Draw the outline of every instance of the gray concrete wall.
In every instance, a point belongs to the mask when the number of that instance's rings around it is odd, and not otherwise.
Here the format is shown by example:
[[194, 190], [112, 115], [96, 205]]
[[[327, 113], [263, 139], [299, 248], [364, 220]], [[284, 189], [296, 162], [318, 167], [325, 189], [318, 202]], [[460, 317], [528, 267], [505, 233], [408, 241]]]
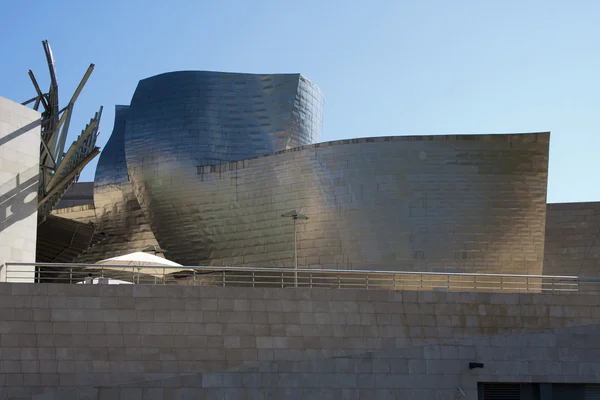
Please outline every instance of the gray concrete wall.
[[[40, 116], [38, 112], [4, 98], [0, 97], [0, 266], [8, 261], [34, 262], [36, 237], [38, 200], [37, 196], [39, 176]], [[33, 267], [24, 267], [19, 276], [21, 281], [33, 281]], [[5, 281], [4, 268], [0, 272], [0, 281]]]
[[399, 349], [491, 335], [549, 330], [597, 323], [600, 317], [600, 298], [595, 295], [578, 295], [364, 291], [352, 290], [271, 289], [119, 285], [2, 284], [0, 288], [0, 393], [4, 396], [22, 396], [56, 389], [106, 387], [140, 381], [163, 379], [175, 376], [268, 364], [276, 362], [327, 358]]
[[[97, 395], [99, 400], [125, 398], [134, 400], [151, 399], [327, 399], [332, 400], [385, 399], [450, 400], [463, 399], [477, 399], [477, 382], [490, 382], [581, 383], [586, 384], [599, 382], [600, 367], [597, 361], [597, 354], [600, 350], [600, 325], [587, 326], [552, 330], [547, 332], [510, 335], [495, 335], [483, 338], [453, 341], [440, 344], [366, 353], [354, 356], [320, 360], [275, 363], [258, 367], [189, 375], [147, 382], [100, 388], [87, 393]], [[483, 368], [470, 370], [468, 366], [470, 362], [482, 362]], [[47, 396], [48, 400], [63, 397]], [[466, 397], [460, 397], [459, 387]]]
[[547, 205], [547, 214], [544, 259], [544, 275], [600, 276], [600, 202], [583, 202], [581, 203], [560, 203]]

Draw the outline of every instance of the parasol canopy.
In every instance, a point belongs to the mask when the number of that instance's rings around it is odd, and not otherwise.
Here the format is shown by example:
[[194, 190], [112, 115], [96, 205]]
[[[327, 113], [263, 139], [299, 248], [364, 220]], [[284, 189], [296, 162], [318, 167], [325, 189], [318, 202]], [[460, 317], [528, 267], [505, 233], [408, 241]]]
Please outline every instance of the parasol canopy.
[[[168, 274], [186, 269], [182, 265], [158, 256], [142, 252], [136, 252], [99, 261], [96, 264], [100, 266], [105, 270], [123, 271], [123, 275], [130, 274], [139, 274], [150, 275], [162, 278]], [[123, 267], [115, 266], [116, 265], [123, 265]], [[181, 268], [171, 268], [173, 267], [183, 267]], [[104, 265], [111, 265], [109, 266], [102, 266]]]

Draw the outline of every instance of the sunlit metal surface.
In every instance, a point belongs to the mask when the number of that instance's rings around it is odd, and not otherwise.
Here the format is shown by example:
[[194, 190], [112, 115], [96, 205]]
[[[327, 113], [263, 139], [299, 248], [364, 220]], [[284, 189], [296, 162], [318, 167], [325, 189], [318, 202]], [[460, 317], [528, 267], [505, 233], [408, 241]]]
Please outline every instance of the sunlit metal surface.
[[134, 194], [129, 180], [125, 156], [124, 142], [125, 126], [127, 120], [128, 106], [116, 106], [115, 113], [115, 122], [113, 131], [101, 154], [96, 171], [94, 186], [94, 204], [96, 211], [96, 219], [97, 231], [105, 233], [107, 237], [105, 241], [89, 250], [77, 259], [82, 262], [94, 262], [109, 257], [140, 251], [149, 246], [159, 246], [146, 218]]
[[[99, 247], [97, 260], [156, 245], [169, 251], [168, 258], [184, 265], [224, 265], [291, 268], [294, 264], [294, 225], [279, 216], [292, 209], [311, 218], [297, 223], [298, 268], [307, 268], [540, 274], [542, 270], [546, 203], [549, 133], [513, 135], [460, 135], [369, 138], [314, 144], [320, 137], [323, 101], [319, 89], [300, 75], [260, 75], [199, 72], [175, 72], [141, 80], [129, 108], [120, 108], [114, 133], [99, 163], [96, 188], [97, 215], [104, 231], [127, 237], [120, 250]], [[139, 228], [147, 236], [136, 236]]]
[[187, 165], [195, 176], [197, 165], [209, 165], [249, 158], [312, 143], [320, 139], [323, 100], [319, 89], [304, 77], [298, 74], [263, 75], [189, 71], [163, 74], [140, 81], [130, 106], [117, 106], [114, 130], [101, 155], [96, 172], [94, 198], [99, 230], [110, 236], [107, 240], [77, 260], [91, 261], [140, 250], [148, 246], [159, 246], [149, 226], [150, 219], [141, 211], [138, 199], [144, 204], [149, 199], [134, 196], [130, 180], [137, 173], [143, 173], [143, 166], [157, 167], [155, 180], [172, 180], [171, 170], [182, 171]]
[[100, 280], [103, 284], [118, 283], [128, 283], [158, 285], [202, 285], [234, 287], [295, 288], [293, 287], [336, 289], [457, 291], [557, 293], [600, 293], [600, 279], [596, 277], [506, 274], [448, 273], [437, 273], [418, 271], [327, 270], [272, 268], [217, 267], [195, 266], [175, 267], [165, 266], [157, 269], [155, 265], [149, 267], [157, 273], [149, 274], [141, 273], [143, 266], [110, 265], [67, 263], [8, 263], [2, 266], [13, 282], [18, 282], [24, 266], [37, 266], [36, 283], [59, 283], [74, 284]]
[[[310, 216], [310, 220], [297, 223], [299, 267], [323, 268], [511, 273], [542, 273], [547, 176], [548, 134], [490, 135], [369, 138], [318, 144], [262, 157], [214, 166], [180, 167], [157, 160], [147, 162], [132, 174], [137, 197], [150, 218], [150, 223], [160, 245], [170, 251], [170, 258], [184, 265], [197, 264], [275, 267], [293, 267], [294, 249], [293, 225], [279, 215], [291, 209]], [[178, 144], [154, 146], [155, 136], [147, 138], [148, 149], [161, 148], [167, 154], [177, 154]]]

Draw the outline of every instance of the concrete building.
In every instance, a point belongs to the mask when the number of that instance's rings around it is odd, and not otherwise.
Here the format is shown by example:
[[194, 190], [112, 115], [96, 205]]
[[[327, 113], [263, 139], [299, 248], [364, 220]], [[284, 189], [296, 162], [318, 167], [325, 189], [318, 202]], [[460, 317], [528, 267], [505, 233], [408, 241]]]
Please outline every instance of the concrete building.
[[[37, 209], [38, 204], [37, 200], [39, 177], [40, 114], [36, 111], [4, 98], [0, 97], [0, 264], [10, 261], [25, 262], [34, 262], [36, 249]], [[22, 267], [18, 279], [22, 281], [33, 281], [34, 275], [34, 267]], [[6, 276], [0, 275], [0, 282], [6, 280]]]

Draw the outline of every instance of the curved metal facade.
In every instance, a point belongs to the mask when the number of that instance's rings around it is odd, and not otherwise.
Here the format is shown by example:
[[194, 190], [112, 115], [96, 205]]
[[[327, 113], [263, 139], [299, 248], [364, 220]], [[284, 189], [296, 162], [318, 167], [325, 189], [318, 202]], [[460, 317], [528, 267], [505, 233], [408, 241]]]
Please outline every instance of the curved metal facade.
[[166, 170], [180, 167], [217, 164], [251, 158], [320, 141], [323, 99], [319, 89], [299, 74], [258, 75], [233, 73], [184, 71], [163, 74], [140, 81], [131, 102], [126, 131], [126, 156], [130, 172], [135, 173], [146, 165], [155, 166], [156, 160]]
[[[310, 217], [309, 221], [297, 223], [299, 266], [322, 268], [472, 272], [542, 273], [549, 134], [525, 135], [446, 136], [370, 138], [313, 145], [239, 162], [170, 171], [171, 180], [161, 179], [158, 185], [154, 174], [137, 176], [138, 197], [150, 200], [143, 206], [152, 217], [151, 224], [161, 246], [170, 250], [170, 258], [188, 265], [293, 266], [293, 222], [279, 216], [293, 208]], [[160, 170], [160, 164], [146, 170]]]
[[[163, 74], [143, 80], [139, 83], [128, 111], [125, 133], [125, 153], [128, 172], [137, 198], [160, 244], [172, 242], [162, 235], [172, 230], [171, 221], [164, 220], [161, 211], [156, 217], [151, 203], [171, 204], [171, 212], [192, 217], [184, 224], [194, 230], [194, 221], [201, 217], [194, 199], [175, 199], [177, 195], [164, 190], [172, 186], [180, 189], [186, 175], [196, 176], [197, 166], [213, 165], [250, 158], [312, 143], [320, 139], [323, 99], [319, 89], [300, 74], [268, 75], [186, 71]], [[189, 257], [181, 258], [177, 251], [166, 248], [174, 259], [194, 259]], [[199, 243], [192, 242], [190, 249]]]
[[[323, 101], [319, 89], [300, 75], [260, 75], [202, 72], [175, 72], [141, 80], [129, 108], [120, 109], [113, 136], [104, 151], [98, 167], [95, 199], [99, 222], [108, 234], [110, 229], [128, 239], [129, 250], [139, 251], [151, 237], [169, 252], [169, 258], [184, 265], [294, 266], [294, 238], [292, 221], [279, 216], [293, 208], [311, 218], [297, 224], [299, 266], [317, 268], [519, 273], [540, 274], [543, 262], [549, 134], [497, 135], [462, 135], [370, 138], [314, 144], [320, 137]], [[117, 255], [115, 249], [106, 249], [105, 257]]]
[[118, 105], [115, 109], [115, 121], [113, 131], [100, 156], [96, 170], [94, 186], [94, 204], [96, 215], [97, 231], [107, 233], [107, 239], [100, 244], [91, 248], [78, 258], [79, 262], [94, 262], [111, 256], [140, 251], [148, 246], [153, 246], [158, 244], [135, 195], [129, 181], [125, 155], [124, 140], [126, 122], [128, 117], [129, 107]]

